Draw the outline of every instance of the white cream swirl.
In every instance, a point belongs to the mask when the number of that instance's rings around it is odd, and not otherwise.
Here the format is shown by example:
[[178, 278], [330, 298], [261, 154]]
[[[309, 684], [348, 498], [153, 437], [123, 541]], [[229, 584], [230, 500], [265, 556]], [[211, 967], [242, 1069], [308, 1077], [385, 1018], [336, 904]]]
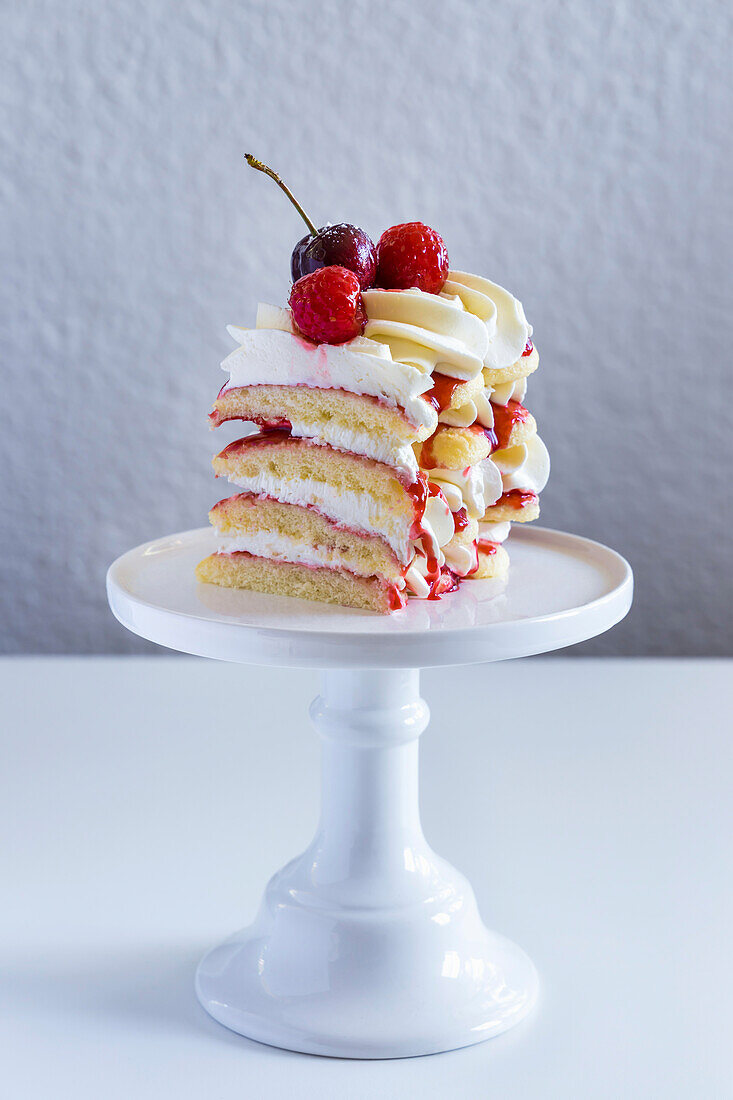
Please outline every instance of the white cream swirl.
[[474, 519], [482, 518], [487, 508], [498, 500], [502, 493], [502, 476], [490, 457], [481, 463], [462, 470], [434, 469], [430, 471], [430, 481], [437, 483], [447, 500], [453, 512], [465, 507], [469, 518]]
[[526, 397], [527, 387], [527, 377], [496, 386], [487, 389], [490, 394], [490, 399], [493, 404], [499, 405], [505, 407], [510, 400], [517, 401], [522, 403]]
[[[393, 360], [387, 346], [361, 337], [341, 345], [316, 345], [293, 333], [290, 327], [289, 312], [277, 310], [282, 325], [287, 320], [288, 328], [259, 327], [253, 330], [228, 325], [228, 330], [239, 345], [220, 365], [230, 375], [224, 389], [260, 385], [302, 385], [314, 388], [342, 389], [352, 393], [371, 396], [403, 409], [412, 424], [434, 430], [438, 420], [435, 410], [422, 396], [431, 386], [431, 379], [412, 365]], [[269, 323], [274, 319], [272, 313], [266, 313], [265, 318]]]
[[458, 577], [465, 577], [475, 570], [478, 564], [475, 542], [467, 544], [455, 540], [445, 547], [445, 561], [450, 568]]
[[516, 490], [538, 494], [543, 490], [548, 480], [550, 471], [550, 461], [549, 454], [545, 445], [538, 435], [534, 435], [526, 443], [494, 452], [491, 459], [500, 472], [504, 492]]
[[488, 345], [484, 355], [484, 365], [492, 369], [501, 369], [513, 365], [521, 356], [532, 333], [532, 328], [527, 322], [521, 302], [501, 286], [479, 276], [451, 269], [441, 295], [459, 296], [466, 310], [484, 322], [488, 335]]

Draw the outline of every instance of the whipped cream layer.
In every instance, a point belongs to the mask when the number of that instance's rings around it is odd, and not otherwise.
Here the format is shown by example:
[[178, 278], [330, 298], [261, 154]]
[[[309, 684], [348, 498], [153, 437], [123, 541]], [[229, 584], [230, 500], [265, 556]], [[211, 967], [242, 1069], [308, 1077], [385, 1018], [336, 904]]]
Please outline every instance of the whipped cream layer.
[[453, 537], [454, 527], [451, 511], [446, 501], [438, 496], [429, 497], [420, 525], [420, 533], [417, 539], [412, 536], [413, 518], [393, 513], [386, 519], [378, 513], [378, 508], [370, 494], [359, 491], [339, 489], [326, 483], [304, 478], [292, 477], [285, 481], [271, 474], [265, 469], [260, 469], [255, 476], [250, 477], [228, 474], [228, 482], [255, 494], [262, 494], [284, 503], [313, 507], [336, 523], [360, 533], [383, 538], [393, 550], [401, 564], [408, 565], [412, 560], [419, 545], [440, 559], [440, 549]]
[[361, 337], [342, 345], [316, 345], [290, 331], [271, 328], [244, 329], [228, 325], [228, 331], [240, 344], [220, 365], [230, 374], [222, 392], [239, 387], [262, 385], [302, 385], [313, 388], [338, 389], [383, 400], [389, 405], [403, 409], [410, 422], [419, 427], [433, 430], [437, 420], [436, 412], [422, 396], [431, 386], [430, 378], [413, 366], [392, 360], [388, 347]]
[[[215, 525], [215, 530], [221, 540], [217, 548], [218, 553], [246, 552], [263, 558], [296, 562], [310, 566], [340, 569], [353, 572], [352, 557], [336, 548], [329, 550], [322, 546], [309, 545], [308, 541], [291, 535], [264, 529], [244, 533], [228, 534]], [[436, 560], [439, 568], [445, 561], [441, 547], [450, 541], [454, 532], [453, 518], [444, 498], [438, 494], [429, 498], [421, 526], [422, 534], [419, 539], [410, 541], [411, 562], [405, 569], [402, 577], [395, 581], [391, 576], [382, 578], [420, 598], [426, 598], [431, 591], [427, 579], [427, 553]], [[342, 520], [340, 525], [356, 533], [356, 528]], [[370, 534], [358, 532], [368, 539]]]
[[408, 564], [412, 555], [410, 532], [410, 521], [399, 515], [391, 515], [386, 522], [381, 519], [373, 500], [368, 494], [355, 490], [340, 490], [327, 484], [310, 479], [293, 477], [285, 481], [271, 474], [265, 469], [260, 469], [256, 476], [248, 477], [229, 474], [228, 481], [249, 492], [266, 495], [284, 503], [315, 507], [326, 516], [336, 522], [364, 534], [381, 536], [391, 546], [401, 563]]
[[327, 552], [323, 549], [318, 550], [309, 546], [305, 541], [287, 535], [260, 529], [246, 534], [226, 535], [217, 532], [222, 540], [216, 551], [222, 553], [247, 552], [256, 556], [278, 560], [299, 562], [310, 566], [335, 568], [349, 570], [350, 558], [336, 550]]
[[491, 460], [500, 472], [503, 492], [518, 490], [539, 494], [547, 483], [550, 472], [550, 457], [545, 445], [537, 434], [523, 444], [493, 452]]
[[[304, 540], [280, 533], [263, 530], [237, 535], [224, 535], [217, 531], [221, 540], [216, 552], [225, 554], [244, 552], [260, 557], [279, 561], [294, 562], [317, 568], [338, 569], [353, 573], [352, 560], [350, 556], [336, 550], [327, 551], [322, 548], [317, 549], [308, 545]], [[394, 583], [399, 590], [411, 589], [405, 577], [409, 574], [409, 568], [405, 576], [393, 579], [381, 577], [390, 584]]]
[[484, 522], [479, 522], [478, 527], [478, 535], [479, 539], [489, 541], [496, 543], [503, 543], [510, 534], [511, 524], [509, 521], [492, 523]]
[[366, 431], [349, 430], [332, 421], [328, 425], [328, 434], [320, 434], [318, 428], [311, 423], [298, 421], [296, 417], [290, 417], [291, 435], [296, 438], [309, 439], [316, 443], [328, 445], [336, 449], [364, 456], [393, 467], [411, 481], [416, 479], [419, 467], [411, 444], [398, 444], [387, 434], [372, 434]]

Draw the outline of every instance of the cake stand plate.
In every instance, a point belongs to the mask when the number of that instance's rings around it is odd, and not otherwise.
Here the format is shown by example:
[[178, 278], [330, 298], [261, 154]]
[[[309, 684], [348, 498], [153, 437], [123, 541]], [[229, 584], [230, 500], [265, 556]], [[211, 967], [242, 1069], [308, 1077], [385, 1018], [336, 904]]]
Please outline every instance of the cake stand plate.
[[419, 692], [419, 669], [522, 657], [577, 643], [609, 629], [627, 614], [633, 596], [631, 567], [617, 553], [589, 540], [540, 528], [513, 530], [510, 542], [512, 564], [508, 584], [477, 580], [437, 602], [411, 601], [406, 609], [390, 616], [200, 584], [194, 578], [194, 565], [215, 548], [216, 536], [207, 528], [152, 541], [123, 555], [109, 568], [107, 594], [115, 616], [129, 630], [168, 648], [232, 662], [323, 669], [322, 691], [311, 706], [311, 718], [322, 739], [322, 807], [317, 834], [307, 850], [272, 877], [254, 923], [205, 956], [197, 971], [196, 990], [203, 1007], [222, 1024], [253, 1039], [297, 1051], [343, 1057], [378, 1058], [422, 1055], [465, 1046], [495, 1036], [525, 1018], [537, 1000], [538, 980], [534, 966], [521, 949], [483, 926], [469, 882], [429, 848], [421, 830], [418, 808], [418, 739], [430, 717]]

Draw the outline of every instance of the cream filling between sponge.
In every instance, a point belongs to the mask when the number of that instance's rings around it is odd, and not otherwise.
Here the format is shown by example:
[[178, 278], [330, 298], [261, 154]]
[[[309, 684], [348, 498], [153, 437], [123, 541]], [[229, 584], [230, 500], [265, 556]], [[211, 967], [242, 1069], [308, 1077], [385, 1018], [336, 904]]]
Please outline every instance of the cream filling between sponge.
[[332, 421], [328, 424], [328, 436], [319, 435], [317, 426], [291, 418], [290, 422], [291, 426], [290, 432], [293, 437], [309, 439], [316, 443], [325, 444], [343, 451], [364, 456], [385, 464], [409, 475], [411, 482], [417, 478], [418, 464], [411, 444], [394, 444], [388, 435], [353, 431], [344, 428]]
[[271, 328], [244, 329], [228, 325], [228, 331], [240, 344], [220, 365], [230, 376], [222, 392], [235, 388], [259, 385], [307, 386], [313, 388], [342, 389], [352, 393], [374, 397], [404, 410], [409, 420], [417, 426], [434, 430], [437, 423], [437, 413], [422, 396], [431, 386], [431, 379], [413, 366], [392, 360], [388, 347], [362, 337], [341, 345], [315, 345], [290, 331]]

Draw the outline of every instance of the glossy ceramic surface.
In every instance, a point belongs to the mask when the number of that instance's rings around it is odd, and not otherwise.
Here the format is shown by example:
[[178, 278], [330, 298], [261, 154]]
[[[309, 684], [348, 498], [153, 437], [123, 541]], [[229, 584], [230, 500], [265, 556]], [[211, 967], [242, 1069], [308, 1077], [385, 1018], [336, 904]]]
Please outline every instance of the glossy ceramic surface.
[[204, 957], [195, 980], [199, 999], [209, 1013], [229, 1028], [263, 1042], [304, 1052], [346, 1057], [373, 1058], [415, 1056], [465, 1046], [496, 1035], [523, 1019], [535, 1003], [538, 985], [535, 967], [518, 947], [483, 926], [469, 882], [429, 848], [422, 833], [418, 811], [418, 737], [428, 723], [428, 708], [418, 695], [418, 671], [326, 672], [322, 694], [311, 707], [311, 717], [323, 740], [321, 819], [315, 838], [305, 852], [271, 879], [255, 923]]
[[111, 609], [127, 628], [168, 648], [235, 662], [325, 668], [323, 688], [310, 713], [322, 740], [322, 812], [312, 845], [271, 879], [255, 923], [206, 955], [198, 970], [195, 989], [208, 1013], [232, 1030], [269, 1044], [309, 1053], [366, 1058], [405, 1057], [453, 1049], [492, 1037], [522, 1020], [536, 1002], [538, 983], [534, 966], [517, 946], [483, 926], [469, 882], [427, 846], [418, 817], [418, 737], [428, 723], [428, 709], [419, 696], [419, 668], [507, 659], [571, 645], [608, 629], [625, 615], [632, 601], [632, 570], [618, 554], [585, 539], [537, 528], [513, 533], [510, 545], [512, 566], [507, 586], [475, 581], [439, 602], [411, 601], [405, 610], [388, 617], [302, 601], [197, 584], [194, 565], [215, 547], [215, 535], [204, 529], [150, 542], [115, 561], [106, 580]]
[[411, 600], [405, 609], [390, 616], [197, 583], [193, 572], [197, 562], [216, 548], [216, 536], [208, 527], [152, 541], [123, 555], [110, 568], [107, 581], [109, 601], [115, 616], [131, 631], [167, 647], [203, 656], [246, 663], [308, 667], [427, 667], [498, 660], [530, 655], [577, 643], [609, 629], [627, 613], [632, 597], [632, 574], [627, 562], [615, 552], [590, 540], [540, 528], [524, 530], [517, 526], [509, 538], [511, 569], [506, 587], [490, 581], [472, 581], [439, 601]]

